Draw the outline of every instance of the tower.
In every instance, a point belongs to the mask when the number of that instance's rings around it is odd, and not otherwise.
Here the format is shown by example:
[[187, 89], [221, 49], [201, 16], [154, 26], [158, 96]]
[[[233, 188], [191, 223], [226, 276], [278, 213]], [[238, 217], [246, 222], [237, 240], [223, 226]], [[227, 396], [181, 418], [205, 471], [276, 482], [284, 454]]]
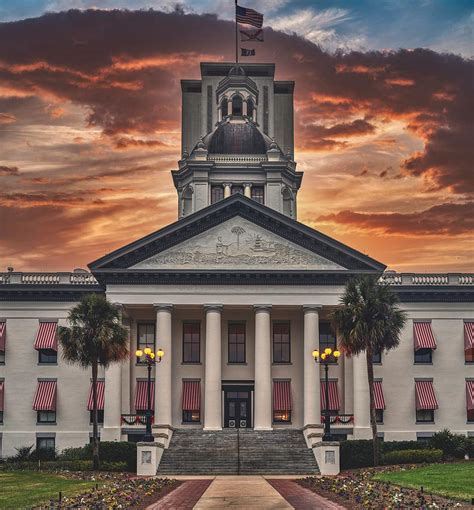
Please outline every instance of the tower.
[[297, 172], [294, 157], [293, 101], [294, 81], [274, 81], [275, 64], [201, 63], [201, 80], [182, 80], [182, 157], [178, 164], [179, 168], [172, 172], [174, 184], [178, 193], [179, 218], [185, 216], [236, 193], [241, 193], [296, 220], [297, 193], [301, 184], [303, 173]]

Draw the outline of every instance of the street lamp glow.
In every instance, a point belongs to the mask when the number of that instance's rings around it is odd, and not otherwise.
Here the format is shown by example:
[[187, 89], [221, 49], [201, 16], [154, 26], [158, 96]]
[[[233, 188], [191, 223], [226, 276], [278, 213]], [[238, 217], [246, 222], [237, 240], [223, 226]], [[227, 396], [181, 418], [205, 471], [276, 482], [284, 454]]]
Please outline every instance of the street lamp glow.
[[149, 347], [148, 347], [144, 349], [144, 353], [147, 355], [150, 355], [152, 351]]
[[318, 350], [313, 350], [312, 353], [313, 358], [316, 360], [318, 357], [319, 359], [320, 354]]
[[333, 353], [333, 355], [335, 358], [339, 358], [341, 356], [341, 352], [337, 350], [336, 349]]
[[332, 351], [332, 349], [330, 348], [326, 348], [324, 351], [325, 354], [327, 355], [331, 355]]
[[156, 354], [159, 359], [162, 360], [160, 359], [164, 356], [164, 352], [163, 349], [159, 348]]
[[142, 350], [136, 350], [136, 354], [135, 352], [136, 357], [141, 357], [143, 354]]

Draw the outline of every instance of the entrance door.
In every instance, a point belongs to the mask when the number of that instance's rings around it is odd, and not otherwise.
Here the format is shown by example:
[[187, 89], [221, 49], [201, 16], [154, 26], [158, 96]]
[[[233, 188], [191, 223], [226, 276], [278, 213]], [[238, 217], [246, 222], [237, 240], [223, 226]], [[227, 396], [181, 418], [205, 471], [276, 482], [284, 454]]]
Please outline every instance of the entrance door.
[[224, 426], [228, 428], [251, 428], [251, 400], [250, 396], [251, 394], [249, 390], [234, 389], [232, 390], [225, 391], [225, 401]]

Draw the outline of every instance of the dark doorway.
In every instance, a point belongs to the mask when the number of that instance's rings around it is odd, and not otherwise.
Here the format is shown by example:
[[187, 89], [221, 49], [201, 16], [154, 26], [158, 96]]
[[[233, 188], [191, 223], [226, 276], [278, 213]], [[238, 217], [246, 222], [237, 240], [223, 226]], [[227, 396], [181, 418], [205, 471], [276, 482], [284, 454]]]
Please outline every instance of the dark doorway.
[[224, 428], [251, 428], [251, 392], [252, 388], [247, 386], [239, 386], [231, 387], [227, 386], [224, 390]]

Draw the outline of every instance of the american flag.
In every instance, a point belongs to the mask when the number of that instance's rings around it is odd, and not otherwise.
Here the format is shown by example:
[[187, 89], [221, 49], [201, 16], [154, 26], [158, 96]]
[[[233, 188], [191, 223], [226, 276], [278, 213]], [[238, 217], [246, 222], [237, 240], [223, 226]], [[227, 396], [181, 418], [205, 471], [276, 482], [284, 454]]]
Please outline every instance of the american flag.
[[236, 19], [237, 23], [241, 23], [251, 25], [256, 27], [261, 28], [263, 24], [263, 15], [255, 10], [243, 7], [236, 5]]

